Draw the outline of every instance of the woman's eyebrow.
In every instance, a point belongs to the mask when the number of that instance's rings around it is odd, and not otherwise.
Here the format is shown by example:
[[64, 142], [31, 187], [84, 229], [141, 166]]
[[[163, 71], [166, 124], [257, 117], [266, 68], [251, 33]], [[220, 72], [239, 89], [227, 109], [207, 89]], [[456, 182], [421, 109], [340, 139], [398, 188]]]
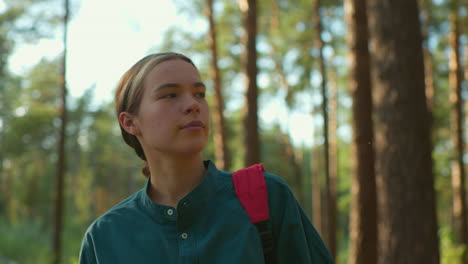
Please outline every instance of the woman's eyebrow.
[[202, 82], [196, 82], [195, 84], [194, 82], [194, 87], [201, 87], [206, 88], [206, 85]]
[[153, 92], [157, 92], [161, 90], [163, 90], [169, 88], [180, 88], [180, 85], [176, 83], [164, 83], [162, 84], [161, 84], [153, 89]]

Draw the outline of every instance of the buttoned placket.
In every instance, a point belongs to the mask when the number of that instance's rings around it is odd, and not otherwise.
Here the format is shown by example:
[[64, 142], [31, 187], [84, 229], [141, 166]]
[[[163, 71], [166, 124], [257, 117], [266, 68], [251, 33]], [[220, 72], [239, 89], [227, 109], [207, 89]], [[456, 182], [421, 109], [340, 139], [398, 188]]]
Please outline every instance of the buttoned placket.
[[186, 199], [185, 201], [181, 201], [178, 207], [177, 227], [179, 244], [179, 252], [182, 257], [188, 261], [188, 263], [193, 263], [194, 251], [195, 251], [194, 234], [190, 232], [190, 228], [189, 221], [188, 211], [190, 210], [189, 205], [190, 207], [189, 203]]

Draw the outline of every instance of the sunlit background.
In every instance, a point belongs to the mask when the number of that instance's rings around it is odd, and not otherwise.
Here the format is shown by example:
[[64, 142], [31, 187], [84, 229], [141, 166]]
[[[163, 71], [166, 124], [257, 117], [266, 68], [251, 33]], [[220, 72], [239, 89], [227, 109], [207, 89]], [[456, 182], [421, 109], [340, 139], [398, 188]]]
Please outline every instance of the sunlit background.
[[[455, 195], [457, 168], [466, 168], [468, 157], [466, 150], [459, 155], [455, 152], [454, 131], [461, 131], [466, 146], [468, 102], [468, 7], [465, 0], [434, 0], [417, 0], [421, 7], [410, 16], [419, 18], [424, 39], [421, 46], [424, 51], [426, 100], [432, 128], [426, 133], [406, 133], [406, 128], [426, 122], [425, 111], [404, 112], [423, 100], [421, 94], [396, 103], [394, 99], [412, 89], [421, 89], [421, 75], [400, 87], [372, 83], [368, 88], [393, 94], [378, 104], [370, 99], [360, 105], [352, 104], [359, 96], [350, 91], [358, 81], [354, 74], [349, 55], [358, 54], [347, 37], [354, 34], [345, 18], [351, 13], [343, 7], [348, 0], [259, 0], [257, 45], [259, 129], [252, 129], [260, 136], [259, 152], [267, 170], [283, 177], [329, 247], [334, 239], [336, 263], [347, 263], [352, 254], [353, 241], [350, 214], [358, 210], [350, 205], [362, 194], [372, 198], [365, 201], [398, 199], [407, 194], [412, 197], [381, 208], [396, 214], [395, 219], [418, 224], [418, 226], [388, 225], [386, 234], [398, 239], [409, 238], [405, 232], [396, 232], [393, 227], [417, 228], [429, 222], [414, 213], [419, 209], [429, 207], [437, 213], [438, 226], [430, 230], [438, 233], [441, 264], [459, 264], [468, 247], [459, 240]], [[113, 108], [114, 89], [121, 75], [142, 57], [153, 52], [174, 51], [189, 55], [197, 65], [208, 88], [208, 101], [214, 100], [213, 82], [209, 76], [211, 50], [207, 44], [209, 26], [204, 11], [206, 0], [70, 0], [70, 17], [68, 28], [66, 81], [69, 95], [65, 155], [59, 155], [60, 71], [63, 52], [63, 0], [0, 0], [0, 154], [0, 263], [49, 264], [56, 252], [62, 253], [62, 263], [77, 263], [82, 236], [91, 222], [123, 199], [143, 186], [145, 181], [140, 171], [141, 161], [123, 142]], [[247, 128], [242, 121], [246, 103], [242, 56], [244, 50], [242, 16], [238, 0], [215, 1], [214, 16], [218, 31], [219, 67], [222, 73], [227, 140], [225, 148], [230, 151], [230, 171], [244, 166], [244, 154], [251, 149], [243, 144]], [[458, 12], [461, 26], [459, 33], [460, 66], [465, 75], [457, 86], [453, 84], [454, 24], [449, 18]], [[460, 86], [463, 103], [461, 130], [453, 129], [453, 90]], [[388, 45], [373, 46], [371, 57], [379, 54], [394, 62], [403, 58], [407, 64], [412, 64], [413, 50], [401, 56], [402, 51], [385, 54]], [[58, 228], [54, 221], [54, 215], [64, 215], [61, 229], [62, 249], [57, 252], [52, 246], [52, 235]], [[361, 119], [368, 114], [382, 122], [368, 118], [364, 126], [354, 126], [355, 107], [367, 104], [375, 109], [358, 112]], [[322, 86], [323, 81], [328, 99], [329, 130], [325, 134]], [[378, 178], [394, 189], [372, 190], [364, 179], [374, 179]], [[15, 6], [25, 4], [27, 8], [10, 23], [6, 14]], [[432, 137], [432, 146], [422, 146], [418, 138], [404, 141], [406, 135]], [[432, 148], [432, 163], [418, 158], [424, 147]], [[381, 165], [376, 172], [371, 169], [361, 175], [356, 168], [374, 167], [374, 151]], [[206, 158], [215, 159], [215, 145], [211, 139], [204, 153]], [[420, 199], [434, 189], [437, 197], [436, 206]], [[63, 190], [63, 212], [58, 214], [54, 202]], [[389, 142], [396, 138], [381, 136], [390, 129], [401, 137], [402, 142]], [[60, 157], [65, 157], [65, 173], [57, 172]], [[317, 35], [315, 17], [320, 17], [324, 29]], [[395, 12], [396, 19], [409, 23], [405, 12]], [[391, 0], [385, 4], [398, 3], [399, 7], [416, 0]], [[385, 72], [386, 63], [364, 70]], [[420, 173], [414, 168], [433, 169], [434, 185], [430, 173]], [[57, 175], [63, 175], [64, 188], [57, 188]], [[409, 71], [421, 66], [416, 64], [392, 72]], [[385, 33], [394, 38], [406, 27]], [[387, 219], [375, 219], [369, 223], [382, 226]], [[393, 19], [377, 20], [372, 26], [380, 26]], [[399, 74], [386, 81], [406, 81]], [[356, 129], [361, 129], [361, 137], [351, 136]], [[321, 55], [317, 39], [324, 41]], [[326, 226], [334, 216], [336, 226]], [[353, 230], [357, 234], [371, 225]], [[386, 105], [398, 105], [389, 111]], [[318, 61], [324, 62], [323, 72]], [[379, 140], [372, 139], [379, 132]], [[360, 185], [354, 193], [351, 188]], [[361, 149], [360, 155], [352, 150]], [[328, 136], [329, 147], [324, 144]], [[337, 208], [328, 210], [329, 204]]]
[[[207, 34], [208, 26], [205, 20], [188, 16], [186, 12], [179, 10], [173, 0], [137, 0], [133, 1], [119, 0], [83, 0], [81, 1], [71, 1], [72, 7], [72, 18], [69, 24], [67, 76], [68, 87], [70, 95], [76, 98], [82, 95], [85, 90], [91, 87], [95, 89], [93, 103], [98, 104], [112, 100], [115, 86], [121, 75], [138, 60], [150, 52], [159, 52], [163, 51], [158, 48], [169, 29], [179, 29]], [[276, 100], [269, 100], [262, 104], [259, 114], [265, 125], [270, 125], [280, 122], [282, 129], [291, 134], [294, 144], [311, 146], [313, 139], [313, 125], [309, 105], [311, 98], [304, 98], [304, 107], [295, 109], [288, 114], [282, 99], [283, 94], [279, 94]], [[42, 57], [54, 58], [61, 54], [63, 48], [62, 33], [59, 27], [50, 38], [44, 38], [35, 43], [21, 43], [15, 47], [15, 51], [10, 59], [10, 67], [12, 71], [19, 74], [23, 73], [39, 62]], [[243, 89], [238, 85], [233, 85], [238, 91], [238, 98], [234, 98], [227, 107], [234, 110], [240, 108], [243, 103]], [[349, 129], [344, 128], [342, 134], [349, 134]], [[262, 85], [261, 75], [258, 84]], [[2, 8], [6, 8], [3, 1]], [[193, 61], [198, 62], [196, 56]]]

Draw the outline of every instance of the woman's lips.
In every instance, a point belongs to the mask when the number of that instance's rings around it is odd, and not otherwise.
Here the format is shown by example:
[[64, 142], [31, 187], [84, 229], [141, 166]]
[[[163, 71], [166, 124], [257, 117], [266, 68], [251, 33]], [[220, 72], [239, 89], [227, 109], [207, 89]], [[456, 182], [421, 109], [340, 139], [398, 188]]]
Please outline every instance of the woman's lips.
[[197, 121], [192, 121], [183, 126], [182, 129], [187, 130], [199, 130], [204, 128], [204, 125], [202, 121], [196, 120]]

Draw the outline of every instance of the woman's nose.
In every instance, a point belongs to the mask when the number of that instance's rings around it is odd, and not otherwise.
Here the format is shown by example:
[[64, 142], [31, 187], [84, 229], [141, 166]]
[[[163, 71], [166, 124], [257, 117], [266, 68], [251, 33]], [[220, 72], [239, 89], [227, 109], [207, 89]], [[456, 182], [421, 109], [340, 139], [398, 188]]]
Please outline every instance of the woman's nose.
[[200, 111], [200, 104], [197, 100], [197, 99], [191, 96], [189, 98], [185, 100], [184, 107], [184, 112], [185, 114], [189, 114], [193, 112], [199, 113]]

